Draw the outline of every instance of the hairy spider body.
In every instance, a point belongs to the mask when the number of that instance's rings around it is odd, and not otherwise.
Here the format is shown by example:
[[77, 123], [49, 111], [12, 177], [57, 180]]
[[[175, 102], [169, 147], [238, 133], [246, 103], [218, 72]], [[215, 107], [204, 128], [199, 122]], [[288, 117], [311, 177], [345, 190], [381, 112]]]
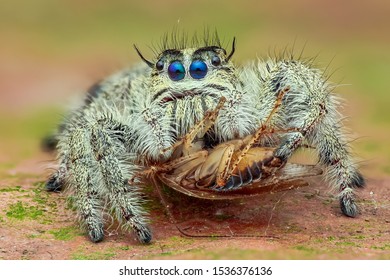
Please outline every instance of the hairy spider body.
[[[95, 85], [90, 91], [88, 98], [82, 107], [71, 113], [61, 126], [57, 138], [59, 169], [48, 179], [47, 190], [59, 190], [64, 185], [74, 193], [76, 207], [81, 224], [85, 226], [92, 241], [97, 242], [104, 238], [104, 214], [111, 214], [127, 229], [132, 229], [141, 243], [151, 242], [151, 233], [147, 225], [147, 213], [142, 209], [143, 200], [138, 182], [129, 183], [129, 179], [141, 170], [148, 168], [148, 162], [167, 162], [173, 153], [169, 148], [179, 139], [188, 133], [205, 116], [206, 112], [214, 110], [222, 96], [227, 99], [211, 129], [200, 140], [203, 146], [212, 147], [227, 141], [244, 138], [253, 133], [267, 121], [270, 128], [284, 132], [263, 139], [261, 145], [277, 147], [273, 153], [273, 162], [285, 163], [297, 148], [305, 142], [317, 149], [320, 161], [326, 168], [326, 177], [331, 187], [338, 191], [342, 213], [353, 218], [358, 214], [353, 189], [364, 185], [364, 180], [351, 156], [342, 132], [341, 116], [337, 109], [341, 102], [333, 93], [335, 86], [328, 82], [321, 71], [310, 67], [307, 63], [292, 59], [279, 59], [259, 60], [238, 68], [230, 61], [234, 51], [234, 40], [232, 52], [228, 55], [216, 37], [203, 43], [194, 42], [193, 46], [189, 47], [176, 45], [163, 48], [155, 62], [148, 61], [137, 51], [147, 65], [124, 70]], [[267, 120], [274, 108], [279, 92], [288, 88], [277, 111]], [[215, 191], [224, 191], [223, 185]]]

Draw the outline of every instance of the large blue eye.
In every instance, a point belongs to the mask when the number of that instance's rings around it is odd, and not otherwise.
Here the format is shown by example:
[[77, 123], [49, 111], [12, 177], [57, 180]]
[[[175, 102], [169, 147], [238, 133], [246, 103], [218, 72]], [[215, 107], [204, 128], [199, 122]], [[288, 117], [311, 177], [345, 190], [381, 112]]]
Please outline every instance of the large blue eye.
[[168, 70], [168, 74], [171, 79], [171, 80], [176, 81], [183, 79], [185, 76], [185, 70], [183, 64], [179, 61], [174, 61], [169, 65]]
[[207, 73], [208, 69], [206, 63], [201, 60], [195, 60], [191, 63], [190, 68], [190, 75], [195, 79], [200, 79], [204, 78]]

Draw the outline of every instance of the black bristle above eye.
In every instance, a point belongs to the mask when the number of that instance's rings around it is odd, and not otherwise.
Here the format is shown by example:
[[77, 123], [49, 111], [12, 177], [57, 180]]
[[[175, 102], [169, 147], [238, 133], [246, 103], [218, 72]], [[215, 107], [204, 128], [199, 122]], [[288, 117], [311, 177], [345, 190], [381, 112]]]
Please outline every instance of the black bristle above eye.
[[144, 57], [136, 45], [134, 44], [133, 46], [137, 53], [144, 62], [151, 68], [154, 66], [153, 63], [146, 59]]
[[227, 56], [226, 61], [227, 62], [230, 60], [234, 53], [235, 51], [236, 39], [234, 36], [232, 44], [232, 48], [230, 54]]

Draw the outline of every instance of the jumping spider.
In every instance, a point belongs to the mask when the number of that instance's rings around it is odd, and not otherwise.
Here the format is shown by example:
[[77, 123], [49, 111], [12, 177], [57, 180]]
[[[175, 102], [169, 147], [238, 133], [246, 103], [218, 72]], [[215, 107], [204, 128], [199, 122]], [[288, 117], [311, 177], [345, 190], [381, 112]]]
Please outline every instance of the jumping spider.
[[[169, 161], [172, 156], [172, 146], [191, 131], [195, 124], [202, 120], [207, 112], [214, 110], [222, 97], [227, 99], [207, 133], [197, 139], [198, 145], [211, 149], [221, 143], [241, 139], [253, 134], [266, 122], [271, 129], [285, 132], [270, 135], [257, 144], [263, 147], [275, 147], [265, 165], [282, 167], [297, 148], [305, 143], [316, 148], [320, 163], [326, 168], [326, 177], [331, 188], [338, 190], [341, 209], [346, 216], [354, 217], [359, 213], [354, 198], [354, 188], [364, 186], [364, 180], [350, 154], [341, 126], [341, 116], [337, 109], [341, 101], [332, 93], [336, 86], [329, 82], [322, 71], [312, 68], [309, 63], [293, 57], [276, 59], [259, 60], [241, 67], [235, 66], [231, 60], [235, 49], [235, 39], [229, 55], [222, 46], [216, 34], [203, 40], [194, 39], [188, 46], [185, 39], [166, 42], [153, 63], [145, 58], [135, 46], [137, 52], [146, 65], [123, 70], [92, 87], [83, 106], [70, 114], [60, 127], [56, 136], [59, 167], [47, 181], [46, 188], [52, 191], [60, 190], [65, 186], [73, 192], [79, 219], [88, 232], [91, 240], [97, 242], [103, 240], [105, 215], [112, 214], [126, 230], [132, 229], [141, 243], [148, 243], [153, 239], [148, 225], [138, 182], [129, 180], [139, 172], [148, 168], [150, 162], [161, 163]], [[273, 112], [280, 92], [288, 89], [282, 98], [278, 110]], [[226, 190], [227, 182], [215, 188], [216, 192]]]

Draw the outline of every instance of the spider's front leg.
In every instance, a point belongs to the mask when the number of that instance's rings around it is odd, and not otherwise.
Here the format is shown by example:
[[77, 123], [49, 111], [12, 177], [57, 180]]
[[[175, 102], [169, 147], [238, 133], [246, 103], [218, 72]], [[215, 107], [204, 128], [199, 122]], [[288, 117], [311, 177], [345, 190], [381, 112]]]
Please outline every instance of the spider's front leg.
[[101, 115], [91, 120], [91, 114], [88, 118], [85, 113], [72, 120], [69, 124], [68, 129], [61, 134], [58, 146], [61, 165], [66, 168], [53, 174], [46, 185], [48, 189], [53, 186], [53, 182], [65, 182], [69, 190], [73, 193], [75, 205], [82, 225], [87, 229], [90, 239], [94, 242], [102, 241], [104, 234], [104, 214], [114, 214], [123, 227], [133, 229], [140, 243], [148, 243], [151, 239], [151, 233], [147, 225], [145, 212], [142, 208], [143, 201], [136, 187], [127, 182], [137, 168], [125, 144], [130, 143], [132, 134], [128, 127], [113, 118]]
[[290, 90], [283, 99], [280, 117], [285, 128], [296, 128], [296, 131], [288, 133], [283, 137], [280, 145], [274, 153], [274, 159], [284, 163], [302, 143], [305, 138], [310, 145], [315, 146], [318, 152], [320, 162], [327, 167], [327, 176], [333, 188], [338, 189], [341, 209], [346, 216], [355, 217], [358, 213], [353, 190], [357, 187], [363, 187], [365, 183], [363, 178], [351, 156], [347, 143], [342, 132], [341, 121], [341, 116], [337, 109], [339, 101], [332, 93], [335, 87], [324, 80], [321, 72], [296, 61], [284, 61], [273, 64], [273, 68], [269, 67], [270, 77], [268, 83], [270, 92], [276, 92], [280, 89], [288, 86]]

